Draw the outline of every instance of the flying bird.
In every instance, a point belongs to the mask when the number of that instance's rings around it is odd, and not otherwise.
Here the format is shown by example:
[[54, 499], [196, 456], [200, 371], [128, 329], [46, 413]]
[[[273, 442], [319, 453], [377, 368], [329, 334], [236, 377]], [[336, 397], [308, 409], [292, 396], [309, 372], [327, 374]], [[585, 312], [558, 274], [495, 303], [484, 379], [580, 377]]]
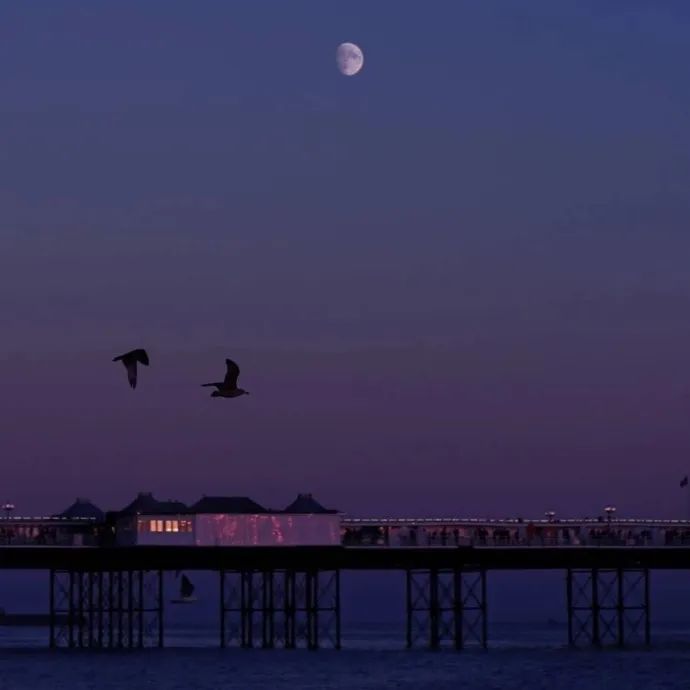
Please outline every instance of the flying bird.
[[147, 366], [149, 365], [149, 359], [147, 353], [144, 349], [136, 349], [114, 358], [113, 361], [122, 361], [127, 371], [128, 380], [132, 389], [136, 388], [137, 380], [137, 362]]
[[232, 360], [226, 358], [226, 374], [223, 382], [218, 382], [202, 384], [203, 387], [214, 387], [217, 389], [211, 393], [211, 397], [219, 397], [232, 398], [250, 394], [246, 390], [237, 387], [237, 382], [240, 372], [238, 365]]

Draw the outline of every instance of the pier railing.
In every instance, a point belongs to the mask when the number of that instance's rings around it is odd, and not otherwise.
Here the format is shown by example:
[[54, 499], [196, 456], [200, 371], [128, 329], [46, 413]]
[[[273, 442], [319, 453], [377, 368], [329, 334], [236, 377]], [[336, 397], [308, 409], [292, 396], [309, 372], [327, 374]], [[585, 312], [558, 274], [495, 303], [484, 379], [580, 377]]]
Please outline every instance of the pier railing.
[[[347, 547], [414, 547], [423, 548], [452, 547], [684, 547], [690, 547], [690, 521], [676, 520], [615, 520], [609, 521], [594, 519], [545, 521], [501, 520], [422, 518], [418, 519], [358, 518], [343, 516], [340, 522], [340, 545]], [[109, 525], [92, 521], [75, 521], [21, 518], [17, 520], [0, 520], [0, 547], [19, 546], [64, 547], [134, 545], [138, 541], [124, 539]], [[304, 545], [338, 545], [337, 524], [334, 533], [329, 533], [327, 541], [312, 538], [300, 543]], [[177, 533], [156, 534], [158, 545], [176, 546]], [[248, 533], [243, 536], [242, 544], [248, 546], [270, 545]], [[190, 546], [201, 544], [193, 531], [184, 543]], [[223, 542], [224, 547], [236, 545]]]
[[342, 542], [343, 546], [402, 547], [552, 547], [556, 546], [581, 547], [603, 546], [630, 547], [690, 546], [690, 524], [682, 522], [654, 524], [649, 521], [641, 522], [601, 523], [597, 521], [571, 521], [560, 523], [514, 521], [495, 524], [437, 520], [431, 519], [413, 523], [408, 521], [370, 520], [351, 518], [343, 521]]

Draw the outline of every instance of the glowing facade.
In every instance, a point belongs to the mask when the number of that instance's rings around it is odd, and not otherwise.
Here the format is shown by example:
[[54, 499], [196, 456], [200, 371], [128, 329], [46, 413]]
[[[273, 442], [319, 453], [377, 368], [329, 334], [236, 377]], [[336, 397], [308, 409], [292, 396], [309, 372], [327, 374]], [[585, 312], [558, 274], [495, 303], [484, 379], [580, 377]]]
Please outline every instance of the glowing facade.
[[141, 494], [130, 505], [114, 517], [114, 530], [116, 543], [122, 545], [253, 546], [341, 545], [341, 517], [336, 511], [325, 509], [308, 494], [301, 495], [283, 511], [269, 511], [247, 497], [205, 497], [188, 508], [177, 502], [170, 501], [158, 502], [149, 494]]

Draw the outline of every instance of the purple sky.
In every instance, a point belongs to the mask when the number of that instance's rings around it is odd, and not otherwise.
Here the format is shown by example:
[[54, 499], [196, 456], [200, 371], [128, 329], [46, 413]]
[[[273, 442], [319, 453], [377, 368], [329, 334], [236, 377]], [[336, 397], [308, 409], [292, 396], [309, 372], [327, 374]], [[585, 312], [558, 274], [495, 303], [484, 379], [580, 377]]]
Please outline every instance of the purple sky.
[[[309, 489], [324, 502], [352, 513], [541, 514], [545, 510], [594, 515], [612, 501], [622, 514], [679, 515], [686, 507], [677, 482], [690, 468], [689, 306], [690, 10], [683, 1], [663, 4], [536, 0], [519, 9], [499, 2], [326, 2], [120, 2], [96, 8], [89, 0], [37, 1], [0, 8], [0, 381], [2, 499], [12, 499], [21, 513], [58, 510], [81, 494], [107, 508], [122, 506], [140, 489], [191, 502], [202, 493], [246, 494], [277, 508]], [[226, 355], [238, 359], [249, 398], [213, 401], [197, 384], [218, 378]], [[111, 356], [140, 345], [148, 348], [153, 361], [134, 393]], [[335, 67], [335, 47], [343, 40], [358, 42], [365, 51], [365, 68], [356, 78], [341, 77]]]

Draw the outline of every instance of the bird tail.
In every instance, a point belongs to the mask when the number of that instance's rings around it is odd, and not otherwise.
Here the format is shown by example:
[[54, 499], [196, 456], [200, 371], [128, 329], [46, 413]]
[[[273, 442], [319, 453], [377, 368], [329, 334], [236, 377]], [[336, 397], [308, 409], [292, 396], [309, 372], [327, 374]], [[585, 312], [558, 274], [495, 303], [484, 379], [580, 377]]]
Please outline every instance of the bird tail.
[[201, 384], [202, 387], [208, 387], [221, 385], [217, 383], [204, 383], [206, 384]]
[[120, 361], [123, 359], [123, 356], [118, 356], [112, 359], [113, 362]]

